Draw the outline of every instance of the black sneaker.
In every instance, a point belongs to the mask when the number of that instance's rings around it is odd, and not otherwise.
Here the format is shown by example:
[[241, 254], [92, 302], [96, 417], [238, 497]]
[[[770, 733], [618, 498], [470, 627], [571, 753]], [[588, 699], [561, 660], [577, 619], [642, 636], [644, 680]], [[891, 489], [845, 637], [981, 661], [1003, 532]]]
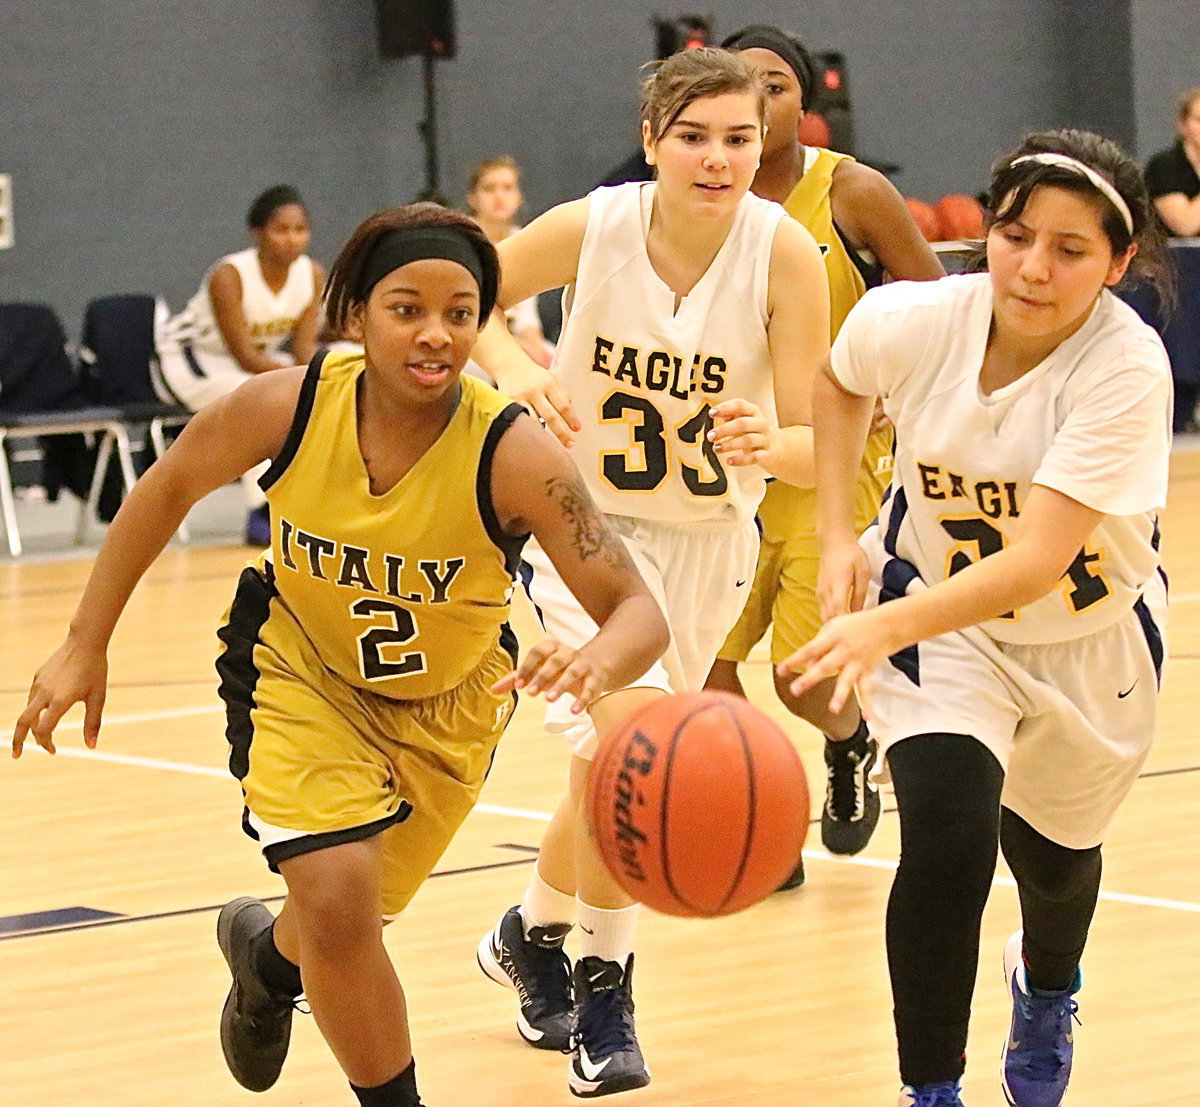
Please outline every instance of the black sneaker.
[[572, 1030], [572, 1058], [569, 1073], [570, 1092], [578, 1097], [596, 1097], [646, 1086], [651, 1080], [636, 1037], [631, 986], [633, 959], [632, 953], [624, 969], [619, 963], [586, 956], [575, 965], [573, 979], [575, 1006]]
[[787, 878], [779, 885], [776, 891], [781, 892], [795, 889], [804, 885], [806, 876], [803, 858], [801, 858]]
[[487, 976], [517, 992], [519, 1003], [516, 1025], [521, 1037], [535, 1048], [563, 1052], [569, 1051], [571, 1011], [571, 964], [562, 948], [571, 924], [531, 928], [527, 938], [519, 906], [509, 909], [494, 929], [482, 939], [477, 948], [478, 964]]
[[252, 1091], [265, 1091], [277, 1081], [288, 1050], [295, 998], [272, 991], [253, 969], [251, 962], [251, 940], [273, 923], [274, 917], [264, 903], [250, 897], [240, 897], [223, 906], [217, 921], [217, 941], [234, 978], [222, 1012], [220, 1030], [221, 1044], [228, 1067], [239, 1084]]
[[859, 733], [849, 740], [838, 742], [826, 740], [824, 755], [828, 776], [826, 801], [822, 812], [821, 833], [823, 845], [833, 854], [850, 855], [860, 852], [868, 843], [880, 816], [881, 802], [878, 790], [868, 779], [878, 755], [878, 744], [866, 735], [865, 728], [860, 728]]

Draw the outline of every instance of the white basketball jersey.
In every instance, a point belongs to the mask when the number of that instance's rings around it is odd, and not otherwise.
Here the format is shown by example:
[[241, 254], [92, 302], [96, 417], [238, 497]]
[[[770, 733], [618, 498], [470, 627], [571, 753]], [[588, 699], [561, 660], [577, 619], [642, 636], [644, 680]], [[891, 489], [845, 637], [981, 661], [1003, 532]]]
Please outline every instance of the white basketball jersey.
[[290, 264], [285, 285], [277, 294], [267, 285], [263, 277], [256, 249], [252, 247], [219, 259], [205, 274], [200, 288], [184, 309], [167, 323], [159, 342], [168, 348], [186, 344], [203, 353], [229, 354], [215, 319], [209, 289], [212, 274], [222, 265], [232, 265], [240, 276], [242, 288], [242, 306], [254, 345], [261, 351], [277, 351], [293, 333], [300, 318], [314, 298], [313, 260], [305, 254]]
[[707, 440], [711, 405], [735, 397], [753, 402], [774, 420], [773, 370], [767, 342], [767, 298], [770, 252], [783, 208], [748, 193], [739, 204], [731, 230], [709, 268], [675, 310], [675, 295], [653, 269], [646, 248], [655, 183], [631, 183], [592, 191], [576, 281], [564, 293], [564, 325], [551, 368], [571, 398], [583, 424], [571, 452], [595, 500], [604, 512], [671, 523], [703, 520], [737, 522], [753, 516], [764, 490], [764, 472], [756, 466], [725, 468]]
[[1105, 290], [1084, 325], [1025, 376], [985, 396], [978, 379], [992, 319], [992, 289], [988, 274], [946, 277], [937, 282], [901, 282], [870, 291], [851, 312], [833, 347], [834, 376], [852, 393], [883, 396], [884, 409], [897, 427], [893, 484], [876, 523], [863, 535], [863, 546], [880, 545], [892, 559], [884, 569], [884, 596], [903, 594], [913, 571], [929, 586], [1011, 542], [1029, 487], [1036, 483], [1055, 490], [1105, 515], [1054, 591], [1030, 605], [981, 625], [995, 639], [1016, 643], [1050, 643], [1083, 637], [1116, 622], [1131, 609], [1160, 564], [1156, 510], [1165, 504], [1170, 443], [1171, 379], [1168, 359], [1159, 337], [1127, 305]]

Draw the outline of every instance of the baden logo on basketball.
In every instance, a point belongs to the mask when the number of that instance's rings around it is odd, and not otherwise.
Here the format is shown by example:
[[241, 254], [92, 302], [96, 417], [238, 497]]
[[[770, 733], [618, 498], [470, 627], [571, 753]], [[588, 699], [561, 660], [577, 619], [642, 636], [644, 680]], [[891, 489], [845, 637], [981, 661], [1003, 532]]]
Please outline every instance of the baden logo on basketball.
[[631, 879], [644, 883], [646, 875], [642, 860], [642, 852], [648, 841], [647, 836], [634, 822], [640, 814], [644, 819], [645, 799], [640, 782], [651, 773], [659, 748], [639, 730], [635, 729], [625, 746], [621, 768], [617, 775], [613, 792], [613, 818], [619, 863], [624, 873]]

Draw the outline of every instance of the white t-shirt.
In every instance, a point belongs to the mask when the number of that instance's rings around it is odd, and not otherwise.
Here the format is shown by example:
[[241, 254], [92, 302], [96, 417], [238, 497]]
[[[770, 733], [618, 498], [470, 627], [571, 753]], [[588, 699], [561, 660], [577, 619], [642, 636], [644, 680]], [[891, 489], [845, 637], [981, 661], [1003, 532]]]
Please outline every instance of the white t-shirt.
[[1031, 483], [1052, 488], [1105, 515], [1057, 589], [1007, 617], [990, 620], [981, 627], [999, 641], [1043, 644], [1079, 638], [1108, 626], [1126, 614], [1160, 564], [1156, 510], [1165, 504], [1170, 444], [1171, 378], [1168, 358], [1159, 337], [1129, 307], [1105, 289], [1085, 324], [1029, 373], [986, 396], [978, 380], [992, 317], [992, 286], [987, 273], [925, 282], [900, 282], [872, 290], [852, 309], [835, 342], [831, 362], [835, 378], [853, 394], [879, 395], [896, 429], [897, 448], [891, 493], [862, 543], [881, 543], [889, 554], [911, 563], [928, 586], [1001, 547], [1011, 538]]
[[767, 296], [770, 255], [776, 229], [786, 214], [781, 206], [748, 194], [741, 200], [728, 236], [707, 270], [675, 310], [675, 295], [654, 270], [645, 248], [656, 184], [636, 182], [592, 191], [576, 279], [564, 292], [564, 325], [550, 370], [563, 384], [583, 424], [571, 452], [595, 500], [604, 512], [671, 523], [740, 522], [752, 517], [765, 489], [764, 472], [757, 466], [724, 468], [705, 436], [711, 424], [708, 408], [726, 399], [746, 398], [774, 419], [773, 365], [767, 341]]

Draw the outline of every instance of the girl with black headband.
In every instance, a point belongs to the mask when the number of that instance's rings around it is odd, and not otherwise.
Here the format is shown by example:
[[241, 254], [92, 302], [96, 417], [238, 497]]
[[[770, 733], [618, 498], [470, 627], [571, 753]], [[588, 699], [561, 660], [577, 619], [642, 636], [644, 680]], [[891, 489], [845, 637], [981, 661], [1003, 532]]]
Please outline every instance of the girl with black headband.
[[[242, 825], [289, 888], [279, 917], [248, 896], [224, 906], [216, 933], [233, 978], [220, 1023], [223, 1052], [237, 1082], [256, 1092], [274, 1085], [287, 1053], [294, 1005], [302, 990], [359, 1103], [373, 1107], [418, 1107], [404, 994], [381, 941], [381, 925], [405, 908], [474, 804], [520, 688], [553, 700], [568, 695], [580, 713], [600, 695], [640, 676], [667, 646], [666, 623], [621, 543], [593, 504], [566, 451], [517, 405], [461, 371], [497, 295], [498, 257], [482, 232], [468, 217], [423, 204], [379, 213], [359, 226], [332, 268], [326, 296], [330, 325], [362, 345], [363, 353], [317, 355], [311, 366], [265, 373], [202, 410], [131, 492], [109, 530], [62, 647], [39, 670], [13, 738], [18, 757], [28, 736], [52, 753], [54, 727], [73, 702], [86, 703], [85, 742], [97, 743], [106, 683], [106, 648], [115, 624], [135, 585], [193, 504], [260, 461], [271, 463], [262, 481], [271, 508], [272, 546], [243, 571], [220, 635], [220, 693], [226, 704], [230, 767], [246, 797]], [[521, 546], [533, 533], [599, 629], [575, 649], [550, 639], [534, 647], [519, 666], [506, 614]]]
[[[835, 337], [847, 314], [868, 288], [881, 283], [885, 270], [895, 280], [934, 280], [944, 275], [941, 265], [916, 226], [901, 196], [882, 174], [847, 155], [800, 143], [799, 128], [815, 92], [816, 77], [810, 55], [796, 36], [771, 25], [751, 25], [731, 34], [723, 43], [758, 68], [767, 98], [767, 128], [762, 157], [752, 188], [757, 195], [779, 203], [814, 236], [822, 249], [830, 295], [831, 337]], [[819, 558], [816, 491], [776, 481], [769, 484], [758, 513], [763, 536], [759, 559], [744, 611], [719, 652], [705, 686], [744, 696], [737, 668], [771, 627], [771, 659], [776, 665], [811, 638], [821, 626], [816, 593]], [[868, 777], [878, 752], [853, 698], [835, 715], [827, 710], [831, 687], [815, 687], [799, 698], [792, 695], [785, 679], [775, 679], [776, 693], [791, 713], [817, 727], [825, 737], [826, 793], [821, 814], [822, 842], [835, 854], [856, 854], [866, 846], [880, 815], [880, 797]], [[856, 475], [855, 525], [861, 532], [875, 517], [891, 473], [893, 430], [881, 419], [868, 438]], [[795, 887], [805, 879], [800, 859], [784, 888]]]
[[[1013, 1010], [1001, 1074], [1006, 1101], [1015, 1107], [1058, 1107], [1070, 1078], [1080, 962], [1099, 892], [1102, 840], [1150, 750], [1164, 653], [1165, 581], [1161, 568], [1157, 512], [1166, 502], [1172, 376], [1161, 340], [1111, 291], [1132, 267], [1161, 273], [1157, 234], [1139, 167], [1113, 143], [1085, 131], [1037, 133], [996, 164], [989, 189], [988, 272], [872, 289], [850, 313], [814, 391], [823, 629], [778, 669], [797, 695], [833, 678], [835, 713], [857, 691], [896, 793], [902, 850], [887, 911], [886, 934], [905, 1107], [958, 1107], [983, 915], [1000, 847], [1016, 881], [1022, 926], [1003, 949], [1004, 985]], [[877, 520], [858, 541], [853, 526], [853, 476], [878, 394], [897, 431], [894, 481]]]

